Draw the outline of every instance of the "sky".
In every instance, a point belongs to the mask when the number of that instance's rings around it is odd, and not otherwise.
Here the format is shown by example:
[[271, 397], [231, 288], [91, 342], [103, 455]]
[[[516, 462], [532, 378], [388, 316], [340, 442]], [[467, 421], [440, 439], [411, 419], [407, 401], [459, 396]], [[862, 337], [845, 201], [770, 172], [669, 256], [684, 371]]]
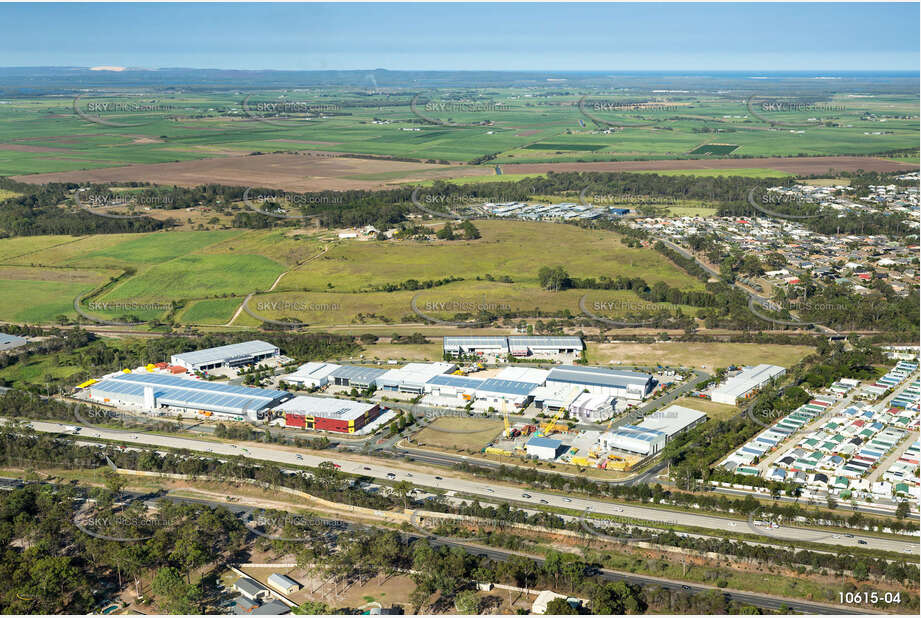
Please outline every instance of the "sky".
[[337, 69], [446, 70], [508, 70], [691, 71], [702, 70], [817, 71], [919, 71], [919, 3], [704, 4], [431, 3], [245, 4], [224, 3], [128, 4], [102, 3], [0, 4], [0, 66], [101, 66], [303, 70]]

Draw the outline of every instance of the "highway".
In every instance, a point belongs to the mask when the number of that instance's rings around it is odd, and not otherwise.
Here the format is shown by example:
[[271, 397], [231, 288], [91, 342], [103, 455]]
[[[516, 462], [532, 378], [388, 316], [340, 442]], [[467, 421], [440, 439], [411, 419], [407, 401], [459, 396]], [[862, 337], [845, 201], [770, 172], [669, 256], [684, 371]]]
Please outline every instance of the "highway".
[[[602, 568], [597, 570], [597, 575], [608, 581], [624, 581], [643, 586], [658, 586], [669, 590], [690, 593], [698, 593], [716, 590], [722, 593], [726, 599], [765, 609], [778, 610], [783, 605], [799, 613], [831, 615], [858, 615], [881, 612], [812, 602], [734, 590], [727, 590], [705, 585], [639, 575]], [[408, 541], [423, 537], [433, 546], [452, 546], [461, 548], [474, 555], [483, 555], [495, 561], [505, 561], [514, 556], [524, 556], [542, 564], [543, 556], [481, 545], [470, 541], [459, 540], [425, 533], [419, 534], [402, 532], [401, 536]], [[142, 494], [138, 492], [122, 491], [122, 496], [142, 500], [150, 507], [156, 507], [156, 500], [165, 499], [179, 503], [198, 504], [213, 507], [222, 507], [244, 518], [258, 509], [244, 503], [229, 503], [205, 499], [155, 493]], [[338, 524], [330, 527], [330, 531], [363, 529], [371, 526], [346, 522], [318, 516], [317, 520]], [[23, 484], [20, 480], [0, 479], [0, 489], [12, 489]]]
[[[155, 447], [163, 447], [230, 456], [242, 455], [251, 459], [269, 461], [286, 465], [316, 466], [325, 461], [334, 461], [343, 472], [386, 480], [405, 480], [419, 486], [480, 496], [490, 501], [511, 502], [524, 506], [541, 505], [670, 524], [692, 526], [727, 532], [752, 533], [749, 522], [705, 514], [688, 513], [645, 506], [624, 505], [576, 497], [568, 497], [536, 490], [524, 490], [491, 482], [445, 477], [432, 473], [410, 472], [393, 467], [391, 462], [369, 459], [368, 463], [345, 459], [337, 459], [335, 452], [325, 456], [303, 454], [277, 447], [249, 445], [244, 447], [234, 444], [88, 427], [80, 430], [79, 434], [83, 439], [100, 438]], [[825, 531], [788, 527], [761, 530], [764, 535], [781, 539], [785, 542], [810, 541], [846, 547], [864, 547], [918, 555], [918, 541], [904, 541], [856, 535], [849, 537], [842, 535], [831, 535]], [[69, 433], [69, 429], [76, 425], [53, 422], [30, 421], [34, 430], [55, 433]]]

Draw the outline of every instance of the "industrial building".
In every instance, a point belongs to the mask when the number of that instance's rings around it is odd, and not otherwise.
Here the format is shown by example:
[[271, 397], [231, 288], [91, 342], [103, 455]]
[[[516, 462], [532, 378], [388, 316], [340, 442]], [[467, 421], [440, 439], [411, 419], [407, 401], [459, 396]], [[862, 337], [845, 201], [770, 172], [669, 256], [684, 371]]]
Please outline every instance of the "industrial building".
[[498, 379], [522, 382], [528, 382], [537, 385], [541, 385], [545, 383], [550, 370], [527, 367], [511, 366], [506, 366], [495, 377]]
[[262, 360], [279, 356], [280, 352], [279, 348], [260, 339], [245, 342], [172, 355], [171, 364], [183, 367], [192, 372], [201, 372], [224, 367], [232, 368], [255, 364]]
[[322, 387], [328, 384], [331, 378], [330, 377], [336, 370], [341, 368], [341, 366], [333, 363], [311, 362], [300, 366], [295, 372], [281, 376], [280, 381], [306, 388], [317, 388]]
[[545, 385], [550, 389], [560, 390], [569, 386], [577, 386], [592, 394], [605, 395], [634, 400], [642, 400], [652, 392], [656, 383], [653, 377], [648, 374], [631, 371], [571, 365], [564, 365], [551, 369]]
[[503, 357], [508, 355], [508, 342], [506, 337], [502, 336], [483, 336], [479, 337], [443, 337], [443, 353], [448, 357], [455, 357], [468, 355], [489, 356], [494, 356]]
[[454, 399], [458, 405], [463, 406], [474, 400], [478, 388], [483, 384], [484, 380], [480, 379], [448, 374], [442, 374], [432, 377], [427, 381], [424, 389], [427, 394], [446, 399]]
[[484, 382], [476, 389], [474, 407], [485, 410], [491, 407], [502, 411], [508, 407], [522, 408], [527, 406], [531, 400], [530, 392], [536, 387], [533, 383], [491, 378], [482, 381]]
[[553, 336], [549, 337], [531, 336], [508, 336], [509, 355], [520, 357], [532, 356], [547, 357], [577, 355], [583, 351], [584, 345], [581, 337], [567, 336]]
[[387, 371], [376, 378], [377, 387], [383, 390], [415, 394], [422, 394], [425, 389], [425, 385], [432, 377], [453, 372], [456, 368], [456, 364], [445, 362], [437, 363], [410, 363], [401, 368]]
[[779, 377], [784, 375], [786, 370], [782, 367], [765, 364], [761, 364], [753, 367], [746, 367], [738, 374], [730, 378], [711, 392], [710, 399], [715, 402], [732, 405], [736, 405], [741, 401], [751, 396], [767, 384]]
[[666, 442], [666, 433], [653, 429], [646, 429], [633, 425], [625, 425], [617, 429], [603, 433], [599, 440], [602, 447], [607, 450], [619, 450], [642, 455], [652, 455], [659, 452], [664, 446]]
[[545, 386], [539, 386], [532, 391], [532, 395], [535, 406], [538, 410], [547, 410], [554, 412], [560, 409], [570, 409], [574, 401], [585, 392], [584, 388], [580, 385], [574, 384], [569, 384], [561, 386], [559, 385], [553, 387]]
[[562, 356], [575, 356], [581, 353], [585, 347], [581, 337], [567, 336], [511, 336], [507, 337], [497, 336], [484, 336], [482, 337], [443, 337], [443, 352], [448, 357], [455, 357], [463, 355], [470, 355], [504, 357], [509, 355], [517, 357], [537, 356], [546, 358]]
[[273, 407], [275, 413], [284, 414], [286, 426], [290, 427], [346, 433], [354, 433], [380, 416], [381, 412], [379, 404], [371, 404], [327, 397], [297, 396]]
[[337, 386], [352, 387], [359, 389], [365, 389], [377, 387], [377, 379], [381, 376], [388, 372], [387, 370], [357, 366], [342, 366], [332, 372], [329, 376], [333, 384]]
[[578, 396], [566, 407], [570, 414], [580, 421], [595, 422], [607, 419], [614, 415], [616, 399], [610, 395], [601, 395], [584, 392], [580, 392]]
[[232, 416], [242, 420], [255, 420], [262, 418], [264, 410], [293, 397], [289, 392], [247, 387], [158, 373], [118, 373], [106, 377], [82, 390], [84, 395], [92, 401], [114, 405], [125, 405], [151, 411], [171, 408], [175, 409], [201, 411], [209, 415], [213, 413]]
[[535, 456], [539, 459], [546, 460], [553, 460], [560, 454], [563, 449], [563, 444], [561, 441], [548, 438], [534, 436], [525, 445], [526, 452], [528, 456]]
[[637, 426], [642, 429], [660, 431], [666, 435], [666, 442], [676, 435], [692, 428], [707, 420], [707, 415], [699, 411], [677, 405], [672, 405], [664, 409], [654, 412], [645, 417]]

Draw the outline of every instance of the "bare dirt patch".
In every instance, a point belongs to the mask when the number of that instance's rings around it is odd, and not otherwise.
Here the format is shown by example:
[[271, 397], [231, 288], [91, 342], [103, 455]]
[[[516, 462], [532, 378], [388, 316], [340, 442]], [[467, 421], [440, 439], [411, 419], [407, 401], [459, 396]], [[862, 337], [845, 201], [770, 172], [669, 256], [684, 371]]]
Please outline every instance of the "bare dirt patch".
[[[241, 155], [171, 163], [132, 165], [119, 167], [14, 176], [14, 180], [39, 184], [54, 182], [86, 182], [111, 183], [136, 181], [167, 185], [192, 186], [213, 183], [235, 186], [254, 186], [304, 192], [330, 190], [339, 191], [355, 189], [377, 190], [424, 180], [482, 175], [491, 168], [484, 166], [430, 164], [417, 162], [346, 157], [329, 152], [307, 151], [297, 154]], [[768, 168], [799, 175], [828, 174], [830, 169], [836, 172], [863, 170], [881, 172], [917, 170], [920, 165], [872, 157], [807, 157], [698, 160], [675, 160], [501, 164], [505, 174], [528, 174], [575, 171], [620, 172], [674, 170]], [[370, 179], [370, 175], [378, 175], [378, 179]]]
[[[386, 186], [383, 181], [359, 180], [345, 176], [402, 172], [416, 177], [421, 170], [446, 177], [455, 176], [464, 167], [400, 161], [290, 154], [269, 154], [207, 159], [174, 163], [148, 164], [99, 169], [26, 175], [16, 177], [20, 181], [32, 183], [71, 182], [85, 182], [108, 183], [138, 181], [167, 185], [192, 186], [213, 183], [235, 186], [265, 187], [296, 191], [346, 190], [353, 189], [378, 189]], [[483, 168], [475, 168], [481, 174]]]

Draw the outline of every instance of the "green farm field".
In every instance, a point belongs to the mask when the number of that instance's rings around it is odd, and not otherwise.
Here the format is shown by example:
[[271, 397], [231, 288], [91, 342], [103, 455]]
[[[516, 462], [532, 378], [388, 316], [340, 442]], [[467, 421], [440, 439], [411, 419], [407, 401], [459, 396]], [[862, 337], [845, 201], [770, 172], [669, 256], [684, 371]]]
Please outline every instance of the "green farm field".
[[[702, 289], [702, 284], [679, 269], [659, 254], [646, 249], [631, 249], [622, 244], [616, 233], [593, 230], [584, 230], [564, 224], [516, 221], [477, 221], [482, 238], [475, 241], [442, 241], [418, 243], [390, 243], [352, 242], [340, 243], [304, 268], [286, 275], [278, 287], [279, 291], [294, 289], [317, 291], [359, 291], [369, 286], [403, 282], [408, 279], [425, 280], [455, 276], [470, 280], [490, 274], [497, 278], [507, 275], [516, 283], [536, 284], [539, 267], [543, 265], [563, 265], [572, 276], [583, 277], [606, 275], [613, 277], [642, 275], [650, 284], [660, 281], [685, 289]], [[571, 251], [575, 245], [580, 251]]]
[[[248, 306], [266, 319], [286, 318], [317, 326], [382, 325], [411, 321], [424, 325], [432, 322], [413, 313], [411, 302], [433, 320], [470, 321], [480, 304], [493, 312], [530, 311], [579, 313], [580, 290], [552, 292], [540, 288], [537, 272], [542, 265], [562, 265], [572, 277], [643, 276], [650, 285], [660, 281], [681, 289], [701, 289], [703, 285], [652, 250], [627, 248], [615, 233], [549, 223], [506, 221], [478, 221], [482, 238], [474, 241], [405, 241], [369, 242], [332, 240], [327, 233], [317, 236], [273, 230], [225, 230], [71, 237], [0, 238], [0, 287], [9, 292], [0, 303], [0, 319], [47, 323], [62, 315], [75, 319], [74, 297], [89, 295], [83, 311], [102, 321], [132, 315], [144, 321], [170, 316], [181, 323], [220, 326], [229, 322], [248, 293], [257, 292]], [[616, 318], [665, 307], [642, 304], [632, 291], [587, 291], [588, 300], [615, 307], [603, 315]], [[386, 292], [376, 288], [413, 279], [421, 282], [451, 277], [463, 279], [427, 289]], [[259, 321], [243, 311], [233, 322], [234, 327], [259, 325]], [[695, 314], [694, 307], [681, 307], [686, 314]], [[487, 280], [510, 277], [511, 283]], [[578, 253], [566, 248], [580, 245]]]
[[[593, 112], [594, 121], [580, 111], [578, 96], [521, 88], [503, 88], [480, 91], [444, 89], [430, 96], [436, 103], [479, 102], [496, 107], [485, 111], [425, 111], [414, 115], [408, 93], [394, 92], [360, 96], [349, 90], [330, 88], [298, 94], [299, 100], [330, 110], [311, 118], [268, 121], [242, 113], [240, 96], [224, 93], [149, 93], [139, 98], [167, 110], [144, 113], [112, 113], [103, 119], [131, 126], [108, 126], [74, 114], [72, 100], [65, 97], [16, 99], [0, 107], [0, 177], [241, 156], [256, 152], [321, 152], [403, 157], [424, 161], [468, 162], [490, 154], [498, 162], [554, 162], [681, 158], [716, 158], [731, 152], [732, 157], [877, 154], [918, 147], [917, 97], [907, 95], [827, 96], [822, 103], [833, 110], [810, 124], [816, 114], [807, 112], [775, 113], [767, 120], [810, 125], [796, 129], [774, 126], [750, 114], [743, 99], [714, 94], [661, 94], [639, 91], [630, 94], [597, 92], [591, 97], [615, 103], [644, 98], [663, 108]], [[98, 102], [125, 104], [140, 97], [87, 94], [77, 106]], [[397, 180], [406, 173], [372, 171], [350, 175], [366, 180]], [[253, 101], [276, 101], [291, 94], [279, 91], [252, 93]], [[610, 128], [620, 122], [636, 127]], [[711, 144], [733, 144], [738, 148], [720, 147]], [[461, 126], [438, 126], [437, 121]]]

